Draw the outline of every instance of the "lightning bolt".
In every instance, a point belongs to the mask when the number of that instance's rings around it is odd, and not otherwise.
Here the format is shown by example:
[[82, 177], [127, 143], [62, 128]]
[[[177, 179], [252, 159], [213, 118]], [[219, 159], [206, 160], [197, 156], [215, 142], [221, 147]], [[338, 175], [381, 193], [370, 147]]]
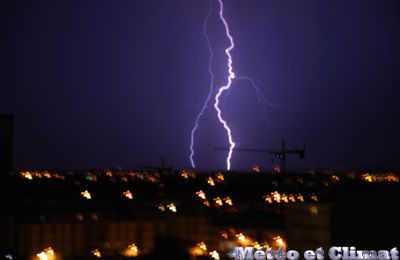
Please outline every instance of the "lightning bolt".
[[227, 57], [228, 76], [226, 84], [220, 87], [216, 95], [215, 96], [215, 100], [214, 107], [217, 112], [218, 120], [223, 126], [226, 131], [228, 137], [229, 145], [229, 150], [228, 155], [226, 159], [227, 170], [229, 171], [231, 167], [231, 158], [236, 144], [233, 140], [230, 127], [228, 126], [227, 122], [223, 119], [220, 107], [219, 106], [220, 102], [220, 98], [223, 92], [229, 90], [232, 84], [232, 82], [235, 77], [232, 64], [233, 63], [232, 58], [231, 52], [235, 46], [232, 35], [231, 36], [228, 24], [223, 14], [223, 4], [222, 0], [218, 0], [220, 8], [219, 11], [219, 17], [222, 22], [224, 26], [226, 35], [229, 40], [230, 44], [225, 50]]
[[209, 53], [208, 66], [208, 72], [210, 77], [210, 81], [209, 90], [207, 97], [202, 107], [195, 120], [194, 126], [192, 129], [191, 133], [190, 152], [190, 161], [193, 168], [195, 168], [196, 167], [194, 159], [194, 153], [195, 155], [194, 148], [194, 137], [197, 130], [198, 129], [200, 120], [208, 106], [208, 104], [211, 98], [213, 90], [214, 78], [214, 74], [212, 70], [212, 63], [214, 54], [210, 42], [209, 38], [207, 34], [207, 29], [209, 18], [210, 18], [213, 11], [213, 6], [211, 0], [209, 0], [210, 8], [208, 13], [204, 21], [203, 26], [203, 36], [207, 44], [208, 49]]
[[[231, 53], [235, 46], [232, 35], [230, 33], [229, 26], [224, 16], [224, 6], [222, 0], [217, 0], [219, 4], [219, 17], [224, 27], [226, 36], [229, 41], [229, 45], [225, 50], [227, 61], [228, 75], [226, 84], [219, 87], [214, 99], [214, 107], [217, 113], [217, 116], [219, 121], [226, 131], [229, 143], [229, 151], [226, 160], [226, 167], [229, 172], [231, 165], [231, 160], [234, 149], [236, 145], [233, 139], [231, 130], [227, 122], [222, 116], [222, 112], [220, 106], [220, 99], [223, 93], [231, 88], [234, 79], [246, 81], [254, 88], [258, 101], [262, 104], [274, 107], [277, 105], [271, 103], [266, 99], [256, 81], [250, 77], [246, 76], [235, 76], [233, 69], [233, 59]], [[194, 146], [195, 135], [198, 128], [201, 118], [208, 107], [214, 88], [214, 74], [212, 68], [212, 63], [214, 55], [207, 32], [207, 28], [209, 20], [213, 12], [212, 0], [209, 0], [210, 9], [203, 23], [203, 36], [207, 44], [209, 54], [208, 67], [208, 71], [210, 78], [209, 91], [206, 100], [205, 100], [201, 109], [196, 118], [191, 132], [190, 153], [190, 161], [193, 168], [196, 167], [194, 156], [195, 155]], [[269, 121], [266, 115], [265, 114], [267, 121]]]

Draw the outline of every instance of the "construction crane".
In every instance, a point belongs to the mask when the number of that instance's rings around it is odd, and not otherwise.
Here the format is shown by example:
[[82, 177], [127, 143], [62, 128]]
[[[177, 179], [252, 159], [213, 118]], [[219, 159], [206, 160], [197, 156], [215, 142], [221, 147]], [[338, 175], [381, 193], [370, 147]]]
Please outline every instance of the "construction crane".
[[[303, 159], [305, 155], [305, 144], [303, 148], [304, 149], [286, 149], [285, 142], [285, 140], [281, 140], [281, 146], [280, 150], [273, 150], [257, 148], [235, 148], [234, 151], [243, 152], [264, 153], [271, 154], [276, 158], [280, 160], [280, 170], [282, 173], [285, 172], [286, 168], [286, 160], [287, 162], [286, 156], [289, 154], [298, 154], [299, 158]], [[219, 151], [227, 151], [230, 149], [226, 148], [216, 147], [218, 148], [214, 148], [214, 150]]]

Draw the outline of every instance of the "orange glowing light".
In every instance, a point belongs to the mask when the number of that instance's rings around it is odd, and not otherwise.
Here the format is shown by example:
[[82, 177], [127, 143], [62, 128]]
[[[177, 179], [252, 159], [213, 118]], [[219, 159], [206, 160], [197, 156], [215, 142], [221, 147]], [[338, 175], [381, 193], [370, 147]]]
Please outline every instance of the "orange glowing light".
[[259, 166], [256, 164], [254, 164], [252, 168], [253, 172], [257, 173], [261, 173], [259, 172], [261, 171]]
[[127, 198], [131, 200], [132, 198], [133, 200], [133, 194], [128, 190], [124, 192], [123, 191], [123, 195]]
[[216, 174], [216, 180], [219, 182], [223, 182], [225, 180], [224, 175], [220, 172]]
[[207, 182], [209, 185], [214, 186], [215, 186], [215, 183], [212, 177], [208, 177]]
[[90, 200], [92, 198], [90, 193], [88, 193], [90, 192], [86, 190], [82, 192], [81, 191], [81, 195], [85, 198]]
[[102, 257], [101, 256], [101, 254], [99, 250], [97, 249], [95, 249], [91, 251], [92, 255], [93, 255], [98, 258]]
[[224, 199], [225, 204], [229, 205], [230, 206], [234, 205], [233, 204], [232, 200], [229, 196], [225, 198]]
[[220, 258], [219, 253], [215, 250], [209, 253], [212, 258], [216, 260], [219, 260]]
[[303, 195], [299, 193], [298, 195], [297, 193], [297, 200], [301, 202], [304, 202], [304, 198]]
[[316, 194], [314, 192], [313, 195], [312, 193], [310, 197], [311, 199], [312, 200], [316, 202], [318, 202], [318, 198]]
[[196, 195], [200, 198], [204, 200], [206, 200], [206, 196], [204, 192], [201, 190], [197, 192], [196, 191]]
[[222, 206], [223, 204], [223, 202], [221, 198], [219, 197], [214, 198], [213, 200], [217, 206]]
[[131, 244], [124, 250], [122, 254], [127, 257], [135, 257], [139, 255], [139, 251], [137, 246], [133, 243]]
[[278, 203], [282, 202], [281, 201], [281, 194], [280, 196], [279, 192], [275, 191], [276, 192], [272, 192], [271, 194], [273, 198], [274, 201]]

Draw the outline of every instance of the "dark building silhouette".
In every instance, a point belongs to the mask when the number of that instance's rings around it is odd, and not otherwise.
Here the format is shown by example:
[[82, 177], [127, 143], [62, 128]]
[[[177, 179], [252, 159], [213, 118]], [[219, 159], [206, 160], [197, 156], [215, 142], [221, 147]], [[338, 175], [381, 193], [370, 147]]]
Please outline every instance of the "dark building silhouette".
[[4, 174], [12, 170], [13, 166], [13, 146], [14, 124], [14, 119], [13, 115], [7, 114], [0, 114], [0, 172], [4, 177]]
[[0, 212], [0, 234], [2, 234], [0, 237], [0, 251], [10, 248], [13, 242], [13, 221], [11, 209], [12, 201], [12, 185], [10, 185], [9, 179], [7, 175], [13, 168], [13, 149], [14, 127], [14, 119], [13, 115], [7, 114], [0, 114], [0, 205], [2, 205], [2, 209]]

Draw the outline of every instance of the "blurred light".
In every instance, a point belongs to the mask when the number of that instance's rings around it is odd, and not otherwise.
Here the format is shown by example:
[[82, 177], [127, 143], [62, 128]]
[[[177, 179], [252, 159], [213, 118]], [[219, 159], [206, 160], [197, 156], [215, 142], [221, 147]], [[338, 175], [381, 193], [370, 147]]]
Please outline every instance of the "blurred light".
[[200, 198], [204, 200], [206, 199], [206, 197], [205, 193], [201, 190], [197, 192], [196, 191], [196, 195]]
[[256, 240], [252, 245], [255, 249], [259, 249], [261, 246]]
[[89, 199], [91, 199], [92, 198], [90, 193], [86, 190], [82, 192], [81, 193], [81, 194], [84, 198]]
[[194, 178], [196, 177], [196, 173], [192, 171], [190, 171], [184, 170], [180, 172], [180, 176], [185, 179]]
[[107, 176], [111, 178], [113, 177], [113, 173], [110, 171], [106, 171], [105, 175], [106, 173], [106, 177]]
[[278, 203], [282, 202], [281, 201], [281, 195], [276, 191], [272, 193], [271, 192], [274, 201]]
[[98, 215], [96, 213], [92, 213], [94, 214], [91, 214], [91, 219], [94, 221], [98, 221]]
[[32, 174], [28, 171], [26, 172], [21, 172], [20, 175], [25, 178], [29, 180], [32, 180], [33, 179]]
[[196, 246], [195, 246], [189, 249], [190, 256], [191, 255], [195, 257], [197, 256], [201, 256], [205, 255], [204, 251], [198, 247]]
[[290, 202], [288, 201], [288, 197], [284, 194], [281, 195], [281, 200], [286, 203]]
[[176, 211], [177, 213], [177, 209], [176, 206], [172, 203], [171, 203], [167, 205], [167, 208], [171, 211], [175, 213]]
[[138, 247], [133, 243], [131, 244], [123, 251], [123, 255], [126, 257], [134, 257], [138, 256], [139, 252]]
[[220, 172], [216, 174], [216, 180], [219, 182], [223, 182], [225, 180], [224, 175]]
[[267, 201], [269, 203], [273, 203], [272, 198], [270, 195], [265, 195], [264, 197], [265, 201]]
[[38, 259], [43, 260], [55, 260], [56, 258], [54, 251], [51, 247], [49, 247], [47, 248], [41, 252], [36, 255]]
[[42, 253], [37, 254], [37, 257], [42, 260], [48, 260], [48, 258], [45, 252], [40, 252]]
[[208, 200], [204, 200], [206, 201], [203, 201], [203, 203], [205, 206], [210, 207], [211, 206], [209, 201]]
[[198, 247], [205, 251], [207, 251], [207, 247], [205, 243], [203, 242], [201, 242], [197, 244]]
[[197, 245], [189, 249], [189, 253], [193, 256], [201, 256], [206, 255], [207, 251], [207, 247], [205, 243], [203, 242], [199, 242], [201, 243], [197, 243]]
[[222, 199], [219, 197], [214, 198], [213, 200], [217, 206], [222, 206], [223, 204]]
[[188, 172], [183, 170], [183, 172], [182, 170], [180, 174], [182, 178], [187, 179], [189, 178], [189, 176]]
[[84, 218], [82, 214], [80, 213], [79, 213], [76, 215], [76, 219], [80, 221], [83, 221]]
[[340, 178], [336, 175], [332, 175], [331, 178], [332, 182], [335, 182], [333, 183], [338, 182], [340, 181]]
[[220, 258], [218, 252], [215, 250], [209, 253], [213, 259], [219, 260]]
[[90, 252], [96, 257], [100, 258], [101, 256], [101, 254], [99, 250], [97, 249], [95, 249]]
[[221, 233], [221, 237], [225, 239], [228, 239], [228, 233], [226, 231], [222, 231]]
[[235, 235], [237, 236], [236, 237], [238, 241], [241, 245], [246, 246], [250, 244], [251, 243], [250, 239], [248, 239], [243, 233], [239, 233]]
[[127, 198], [131, 200], [133, 199], [133, 194], [128, 190], [124, 192], [123, 191], [123, 195]]
[[225, 198], [224, 199], [225, 204], [229, 205], [230, 206], [234, 205], [233, 204], [232, 200], [229, 196]]
[[373, 176], [371, 174], [367, 173], [366, 173], [361, 176], [364, 181], [367, 182], [373, 182], [374, 180]]
[[302, 194], [298, 193], [300, 194], [297, 194], [297, 200], [302, 201], [300, 202], [304, 202], [304, 198]]
[[318, 215], [319, 211], [318, 213], [318, 207], [316, 205], [312, 205], [311, 207], [310, 205], [310, 212], [314, 215]]
[[213, 179], [211, 178], [213, 177], [208, 177], [207, 182], [209, 185], [214, 186], [215, 186], [215, 183]]
[[381, 173], [377, 174], [365, 173], [361, 175], [361, 179], [365, 182], [400, 182], [399, 179], [399, 177], [393, 173], [389, 172], [387, 173]]
[[165, 209], [164, 205], [160, 204], [157, 206], [160, 211], [165, 211]]
[[312, 193], [310, 197], [311, 199], [312, 200], [316, 202], [318, 202], [318, 198], [316, 194], [314, 192], [313, 195]]
[[283, 247], [283, 250], [286, 251], [286, 244], [285, 240], [278, 235], [279, 236], [274, 237], [273, 239], [275, 244], [277, 248], [282, 247]]
[[388, 173], [384, 178], [385, 181], [392, 182], [400, 182], [399, 179], [400, 178], [396, 175], [392, 173]]
[[257, 173], [261, 173], [259, 172], [261, 171], [259, 166], [256, 164], [254, 164], [252, 168], [253, 172]]

